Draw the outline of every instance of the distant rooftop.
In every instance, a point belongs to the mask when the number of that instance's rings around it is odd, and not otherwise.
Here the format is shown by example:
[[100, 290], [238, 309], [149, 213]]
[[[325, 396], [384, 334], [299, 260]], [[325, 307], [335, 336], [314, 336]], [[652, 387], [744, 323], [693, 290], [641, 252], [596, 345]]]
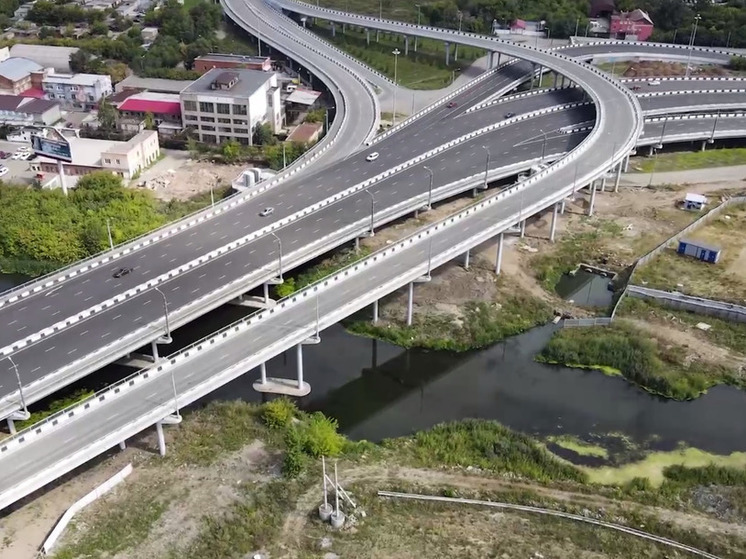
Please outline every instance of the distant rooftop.
[[92, 86], [106, 77], [106, 76], [99, 74], [92, 74], [80, 73], [76, 74], [60, 73], [53, 72], [46, 75], [43, 82], [60, 83], [70, 83], [75, 85]]
[[142, 92], [129, 97], [118, 106], [119, 110], [124, 111], [138, 112], [158, 114], [179, 115], [181, 112], [181, 108], [179, 95], [175, 94], [170, 94], [147, 92]]
[[50, 67], [61, 72], [70, 72], [69, 60], [71, 55], [80, 49], [76, 47], [70, 47], [43, 45], [36, 45], [19, 43], [14, 45], [10, 49], [10, 56], [26, 58], [44, 67]]
[[155, 92], [174, 93], [179, 93], [193, 83], [189, 80], [173, 80], [157, 78], [143, 78], [133, 75], [126, 78], [117, 84], [116, 90], [121, 91], [125, 89], [136, 89], [147, 90]]
[[[209, 94], [236, 97], [247, 97], [251, 95], [272, 78], [272, 74], [258, 70], [238, 69], [227, 70], [220, 68], [210, 70], [186, 88], [182, 93], [199, 94]], [[223, 89], [229, 82], [236, 82], [228, 89]], [[216, 82], [221, 86], [217, 89], [212, 85]]]
[[59, 103], [54, 101], [18, 95], [0, 95], [0, 111], [4, 111], [21, 112], [31, 114], [42, 114]]
[[18, 81], [29, 75], [32, 72], [42, 70], [42, 66], [35, 62], [26, 58], [12, 57], [0, 62], [0, 76], [1, 76], [11, 81]]
[[312, 106], [321, 95], [321, 93], [313, 90], [301, 89], [297, 89], [285, 100], [289, 103], [292, 103], [305, 105]]
[[233, 54], [210, 53], [196, 58], [195, 60], [205, 61], [222, 62], [245, 63], [261, 64], [271, 59], [269, 57]]

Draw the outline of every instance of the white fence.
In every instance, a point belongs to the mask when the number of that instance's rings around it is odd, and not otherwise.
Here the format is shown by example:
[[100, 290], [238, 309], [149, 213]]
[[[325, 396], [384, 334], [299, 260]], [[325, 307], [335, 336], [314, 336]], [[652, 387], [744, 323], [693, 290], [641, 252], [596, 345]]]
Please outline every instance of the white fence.
[[664, 306], [708, 316], [714, 316], [721, 319], [733, 322], [746, 322], [746, 307], [738, 305], [715, 300], [692, 296], [676, 292], [671, 292], [633, 285], [627, 287], [627, 296], [635, 298], [654, 300]]

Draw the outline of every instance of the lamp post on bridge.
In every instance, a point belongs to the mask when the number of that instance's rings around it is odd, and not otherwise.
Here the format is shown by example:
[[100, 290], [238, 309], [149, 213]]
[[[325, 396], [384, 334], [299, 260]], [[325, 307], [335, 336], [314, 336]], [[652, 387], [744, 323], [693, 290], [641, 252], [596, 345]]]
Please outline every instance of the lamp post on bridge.
[[547, 133], [541, 129], [540, 130], [540, 131], [543, 136], [543, 140], [541, 158], [541, 163], [543, 163], [545, 158], [545, 154], [547, 141]]
[[154, 290], [160, 294], [163, 300], [163, 305], [165, 320], [165, 339], [170, 340], [171, 338], [170, 324], [168, 306], [166, 295], [162, 292], [160, 288], [156, 286]]
[[433, 187], [434, 175], [433, 171], [427, 166], [422, 166], [429, 174], [429, 179], [428, 198], [426, 210], [432, 210], [432, 191]]
[[5, 356], [10, 362], [14, 370], [15, 375], [17, 380], [21, 402], [24, 414], [28, 414], [27, 406], [19, 373], [18, 368], [16, 364], [10, 355]]
[[[418, 28], [421, 24], [421, 5], [419, 4], [414, 4], [417, 8], [418, 15], [417, 18], [417, 22]], [[417, 52], [418, 44], [418, 37], [419, 36], [415, 35], [414, 42], [414, 50], [415, 54]]]
[[110, 249], [113, 250], [114, 248], [113, 240], [112, 235], [110, 223], [110, 218], [107, 218], [106, 221], [108, 238]]
[[394, 81], [393, 102], [392, 121], [392, 125], [395, 126], [396, 124], [396, 94], [398, 86], [397, 79], [398, 55], [402, 53], [396, 47], [392, 52], [395, 58], [394, 73]]
[[282, 245], [281, 241], [279, 237], [276, 233], [272, 232], [270, 233], [278, 243], [279, 254], [278, 271], [278, 277], [280, 281], [283, 281], [283, 275], [282, 252]]
[[691, 67], [691, 60], [698, 24], [701, 19], [700, 14], [696, 14], [690, 39], [689, 44], [689, 50], [687, 59], [687, 63], [685, 77], [689, 79]]
[[[463, 12], [459, 10], [457, 13], [458, 23], [458, 31], [460, 35], [462, 28], [463, 15]], [[454, 61], [458, 61], [458, 51], [459, 45], [460, 44], [456, 43], [454, 55]]]
[[370, 226], [370, 236], [373, 237], [374, 235], [374, 221], [375, 203], [375, 199], [373, 194], [367, 188], [363, 190], [370, 196], [371, 200]]
[[480, 146], [486, 151], [486, 160], [484, 176], [483, 189], [487, 190], [488, 186], [488, 174], [489, 170], [491, 153], [488, 147], [484, 145]]

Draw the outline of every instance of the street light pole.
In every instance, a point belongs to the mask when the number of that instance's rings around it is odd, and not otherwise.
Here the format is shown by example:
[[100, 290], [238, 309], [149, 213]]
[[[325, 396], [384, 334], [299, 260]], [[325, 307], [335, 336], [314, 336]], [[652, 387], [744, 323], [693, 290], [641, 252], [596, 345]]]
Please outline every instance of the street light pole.
[[374, 236], [374, 221], [375, 203], [375, 199], [373, 194], [367, 188], [363, 190], [370, 196], [371, 200], [371, 204], [370, 225], [370, 237]]
[[156, 291], [160, 294], [163, 300], [163, 304], [165, 320], [165, 335], [166, 339], [171, 338], [170, 324], [167, 299], [165, 295], [157, 285], [154, 289]]
[[283, 170], [287, 167], [286, 156], [286, 145], [284, 141], [282, 145], [283, 151]]
[[686, 72], [685, 77], [689, 78], [690, 74], [691, 64], [690, 64], [695, 40], [698, 23], [701, 18], [700, 14], [697, 14], [694, 19], [694, 23], [690, 39], [689, 46], [689, 50], [687, 60]]
[[106, 220], [108, 237], [110, 248], [112, 251], [114, 247], [112, 235], [110, 224], [110, 220], [108, 217]]
[[278, 244], [279, 252], [279, 259], [278, 268], [279, 266], [278, 274], [279, 280], [281, 281], [283, 280], [283, 276], [282, 253], [282, 244], [280, 239], [275, 232], [271, 232], [271, 235], [274, 237]]
[[[458, 21], [458, 31], [460, 35], [462, 28], [463, 12], [459, 10], [457, 13]], [[456, 43], [454, 55], [454, 61], [458, 61], [458, 51], [459, 45], [460, 44]]]
[[483, 189], [487, 190], [488, 186], [488, 175], [490, 163], [490, 155], [491, 157], [490, 151], [487, 146], [483, 145], [482, 144], [482, 148], [486, 151], [486, 156], [487, 154], [486, 160], [484, 178]]
[[6, 357], [11, 363], [13, 367], [17, 381], [19, 389], [20, 399], [21, 397], [21, 403], [24, 413], [28, 414], [28, 411], [23, 390], [18, 368], [16, 364], [10, 355], [6, 356]]
[[714, 143], [715, 135], [716, 130], [720, 113], [719, 109], [716, 114], [716, 116], [715, 120], [711, 134], [710, 143]]
[[394, 75], [394, 81], [393, 102], [392, 123], [395, 127], [396, 123], [396, 93], [398, 88], [397, 81], [398, 56], [401, 52], [396, 47], [392, 52], [395, 58]]
[[429, 174], [429, 183], [428, 196], [428, 200], [426, 208], [428, 210], [432, 210], [432, 194], [434, 175], [433, 171], [427, 166], [422, 166]]
[[[421, 24], [421, 6], [420, 4], [416, 4], [417, 10], [418, 11], [417, 22], [418, 28]], [[417, 52], [418, 44], [418, 37], [419, 36], [415, 35], [414, 50], [415, 54]]]
[[544, 129], [540, 129], [540, 131], [544, 137], [542, 147], [541, 159], [541, 163], [543, 163], [545, 158], [545, 153], [547, 141], [547, 133], [542, 130]]

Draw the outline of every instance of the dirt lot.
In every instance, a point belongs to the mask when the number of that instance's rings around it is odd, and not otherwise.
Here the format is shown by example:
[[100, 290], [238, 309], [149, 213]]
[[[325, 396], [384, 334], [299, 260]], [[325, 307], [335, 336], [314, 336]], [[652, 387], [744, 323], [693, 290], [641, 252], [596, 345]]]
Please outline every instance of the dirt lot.
[[[686, 64], [680, 63], [672, 63], [653, 61], [638, 61], [633, 63], [616, 64], [615, 73], [620, 74], [627, 78], [644, 77], [665, 77], [684, 76], [686, 72]], [[711, 65], [692, 65], [692, 70], [689, 75], [703, 77], [707, 77], [728, 76], [734, 74], [724, 67]], [[610, 66], [609, 63], [604, 66]]]
[[742, 305], [746, 300], [746, 205], [731, 207], [723, 214], [689, 234], [686, 238], [720, 248], [723, 252], [720, 261], [714, 264], [699, 261], [693, 258], [677, 255], [675, 246], [669, 247], [658, 257], [639, 269], [634, 276], [635, 283], [665, 290], [674, 290], [693, 295], [724, 300]]
[[153, 191], [157, 198], [165, 200], [184, 200], [203, 192], [209, 192], [211, 186], [216, 189], [221, 185], [225, 186], [231, 183], [245, 165], [220, 165], [204, 161], [198, 161], [190, 158], [189, 151], [163, 150], [164, 157], [149, 169], [143, 172], [137, 180], [132, 181], [132, 186], [146, 188]]

